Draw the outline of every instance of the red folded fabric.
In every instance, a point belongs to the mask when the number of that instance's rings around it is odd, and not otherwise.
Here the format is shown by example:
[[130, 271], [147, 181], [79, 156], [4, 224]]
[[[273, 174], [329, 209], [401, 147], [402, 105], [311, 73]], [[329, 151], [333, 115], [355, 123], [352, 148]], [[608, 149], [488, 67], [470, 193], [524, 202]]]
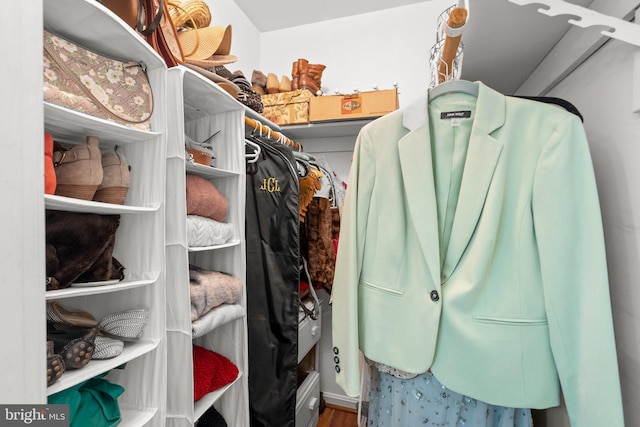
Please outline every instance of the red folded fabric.
[[220, 388], [232, 382], [237, 378], [239, 371], [237, 367], [227, 358], [217, 353], [197, 345], [193, 345], [193, 358], [194, 390], [194, 401], [197, 401], [207, 394]]

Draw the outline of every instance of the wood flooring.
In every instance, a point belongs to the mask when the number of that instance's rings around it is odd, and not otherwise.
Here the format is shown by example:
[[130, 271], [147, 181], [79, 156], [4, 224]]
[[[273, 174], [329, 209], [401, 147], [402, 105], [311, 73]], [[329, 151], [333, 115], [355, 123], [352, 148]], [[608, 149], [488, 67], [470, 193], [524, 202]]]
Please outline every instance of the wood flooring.
[[327, 404], [324, 410], [320, 415], [317, 427], [357, 427], [357, 414], [355, 410]]

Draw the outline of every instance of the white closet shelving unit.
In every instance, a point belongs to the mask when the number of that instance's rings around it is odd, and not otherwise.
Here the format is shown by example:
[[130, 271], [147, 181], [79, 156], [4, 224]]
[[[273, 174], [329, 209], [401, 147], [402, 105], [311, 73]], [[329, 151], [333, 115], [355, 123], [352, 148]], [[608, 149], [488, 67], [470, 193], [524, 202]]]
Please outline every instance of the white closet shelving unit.
[[[204, 330], [190, 320], [189, 264], [209, 270], [224, 271], [246, 281], [245, 214], [246, 172], [244, 141], [244, 107], [214, 83], [185, 67], [180, 66], [168, 70], [168, 91], [173, 101], [168, 104], [170, 118], [167, 153], [166, 257], [167, 271], [167, 325], [168, 361], [167, 426], [192, 426], [211, 405], [219, 411], [230, 426], [249, 426], [246, 300], [246, 286], [238, 304], [220, 306], [196, 321], [209, 326]], [[195, 174], [210, 180], [228, 200], [228, 213], [225, 222], [233, 225], [233, 239], [222, 245], [210, 247], [189, 247], [187, 243], [185, 174]], [[196, 344], [221, 354], [233, 362], [241, 372], [234, 383], [208, 394], [194, 404], [193, 397], [193, 377], [192, 344]], [[206, 139], [217, 131], [221, 131], [212, 141], [215, 153], [214, 167], [193, 164], [185, 159], [185, 134], [197, 141]]]
[[[103, 214], [120, 214], [121, 222], [116, 235], [114, 255], [125, 267], [125, 279], [117, 284], [97, 287], [72, 287], [45, 293], [45, 300], [59, 300], [63, 305], [88, 311], [99, 320], [105, 315], [129, 309], [144, 308], [149, 309], [149, 321], [140, 340], [135, 343], [126, 343], [123, 353], [114, 359], [92, 361], [82, 369], [67, 372], [53, 385], [47, 388], [44, 375], [39, 383], [47, 395], [61, 391], [104, 372], [110, 371], [107, 379], [124, 387], [125, 393], [118, 399], [122, 415], [122, 426], [164, 425], [166, 393], [166, 367], [164, 229], [166, 118], [166, 67], [160, 57], [137, 35], [111, 12], [95, 0], [44, 0], [42, 4], [45, 29], [94, 51], [115, 58], [144, 63], [152, 88], [154, 107], [150, 131], [143, 131], [53, 105], [44, 102], [44, 129], [64, 144], [84, 143], [87, 135], [98, 136], [102, 151], [112, 150], [116, 144], [120, 147], [131, 167], [131, 185], [124, 205], [114, 205], [49, 195], [44, 196], [45, 209]], [[40, 233], [36, 238], [43, 253], [46, 238]], [[26, 357], [19, 369], [30, 369], [31, 360]], [[46, 356], [38, 353], [37, 363], [44, 363]], [[113, 369], [125, 364], [124, 369]]]

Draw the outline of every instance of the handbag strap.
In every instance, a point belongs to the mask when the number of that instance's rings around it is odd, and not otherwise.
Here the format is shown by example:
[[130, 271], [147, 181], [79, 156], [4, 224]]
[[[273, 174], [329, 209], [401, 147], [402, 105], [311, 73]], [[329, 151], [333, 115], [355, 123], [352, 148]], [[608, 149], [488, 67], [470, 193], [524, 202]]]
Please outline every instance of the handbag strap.
[[144, 28], [145, 9], [148, 8], [151, 10], [155, 8], [154, 1], [152, 0], [138, 0], [138, 18], [136, 28], [138, 32], [144, 36], [148, 36], [156, 30], [165, 12], [163, 7], [163, 3], [161, 0], [158, 4], [157, 12], [151, 23], [147, 24], [147, 28]]
[[[60, 58], [53, 48], [46, 42], [42, 45], [52, 59], [60, 68], [68, 79], [77, 85], [87, 97], [89, 97], [95, 104], [109, 115], [113, 119], [133, 124], [137, 124], [147, 122], [148, 118], [136, 121], [121, 117], [102, 104], [95, 96], [67, 66]], [[131, 62], [123, 64], [124, 69], [128, 66], [137, 66], [142, 68], [142, 65], [136, 62]], [[149, 117], [152, 115], [154, 106], [152, 101], [150, 101], [151, 107]]]
[[198, 48], [200, 43], [200, 39], [198, 29], [196, 22], [191, 15], [190, 12], [181, 6], [181, 3], [177, 2], [169, 1], [168, 5], [178, 10], [183, 12], [188, 18], [188, 19], [192, 24], [194, 29], [190, 31], [195, 31], [196, 38], [196, 42], [191, 52], [187, 53], [183, 53], [184, 57], [187, 58], [195, 54]]

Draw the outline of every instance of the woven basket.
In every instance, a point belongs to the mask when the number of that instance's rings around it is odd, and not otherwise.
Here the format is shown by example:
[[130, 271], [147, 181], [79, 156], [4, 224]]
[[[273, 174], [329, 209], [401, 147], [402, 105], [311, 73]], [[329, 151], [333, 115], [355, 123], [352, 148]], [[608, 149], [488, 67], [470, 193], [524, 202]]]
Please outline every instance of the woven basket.
[[183, 3], [174, 0], [169, 2], [169, 11], [170, 17], [177, 29], [183, 27], [198, 28], [208, 27], [211, 22], [211, 14], [209, 8], [203, 0], [188, 0]]

